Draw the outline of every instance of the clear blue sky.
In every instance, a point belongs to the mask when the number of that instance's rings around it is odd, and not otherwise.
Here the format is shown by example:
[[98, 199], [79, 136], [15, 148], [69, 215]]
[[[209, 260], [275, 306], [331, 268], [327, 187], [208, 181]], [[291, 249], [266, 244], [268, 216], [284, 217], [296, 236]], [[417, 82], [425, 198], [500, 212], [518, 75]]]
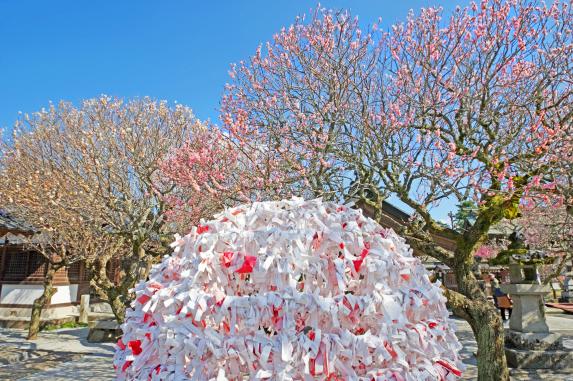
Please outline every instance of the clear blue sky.
[[[75, 103], [83, 99], [105, 94], [122, 97], [149, 96], [185, 104], [191, 107], [199, 118], [216, 120], [220, 95], [228, 76], [229, 65], [253, 54], [258, 44], [269, 40], [281, 27], [290, 25], [296, 16], [316, 7], [317, 2], [300, 0], [186, 1], [139, 1], [0, 0], [0, 127], [8, 131], [20, 112], [33, 112], [47, 105], [49, 101], [69, 100]], [[382, 17], [384, 27], [405, 19], [408, 10], [437, 4], [449, 10], [458, 5], [466, 5], [468, 0], [449, 1], [441, 0], [352, 0], [321, 1], [322, 6], [330, 8], [350, 8], [365, 25]]]

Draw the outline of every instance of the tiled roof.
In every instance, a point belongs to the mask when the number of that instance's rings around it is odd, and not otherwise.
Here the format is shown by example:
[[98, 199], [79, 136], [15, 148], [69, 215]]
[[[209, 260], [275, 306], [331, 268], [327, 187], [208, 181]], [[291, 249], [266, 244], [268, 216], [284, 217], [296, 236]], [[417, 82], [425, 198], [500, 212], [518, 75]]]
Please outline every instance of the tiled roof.
[[392, 204], [386, 201], [382, 201], [382, 212], [387, 213], [400, 221], [406, 221], [412, 216], [406, 212]]
[[32, 226], [11, 216], [6, 212], [0, 209], [0, 232], [19, 232], [24, 233], [29, 232], [33, 232], [34, 230]]

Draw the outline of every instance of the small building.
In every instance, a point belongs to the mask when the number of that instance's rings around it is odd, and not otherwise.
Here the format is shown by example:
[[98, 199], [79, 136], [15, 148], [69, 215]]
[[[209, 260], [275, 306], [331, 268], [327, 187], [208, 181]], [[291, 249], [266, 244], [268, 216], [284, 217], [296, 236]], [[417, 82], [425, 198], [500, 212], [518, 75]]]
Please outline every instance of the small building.
[[[414, 251], [414, 255], [421, 258], [426, 268], [435, 272], [443, 284], [449, 289], [457, 291], [458, 287], [454, 272], [447, 266], [439, 261], [426, 255], [421, 252]], [[385, 227], [397, 230], [402, 226], [408, 223], [412, 216], [408, 213], [385, 201], [382, 201], [382, 213], [380, 224]], [[499, 266], [492, 266], [486, 263], [480, 263], [481, 261], [477, 258], [478, 271], [483, 275], [479, 281], [483, 284], [487, 295], [491, 297], [491, 290], [488, 289], [489, 285], [489, 274], [492, 273], [503, 283], [509, 283], [509, 272], [507, 268]], [[503, 220], [501, 222], [492, 227], [488, 233], [490, 239], [496, 240], [506, 238], [516, 229], [509, 221]], [[433, 234], [433, 239], [436, 244], [449, 251], [454, 252], [456, 248], [456, 242], [449, 237]], [[373, 208], [365, 204], [357, 203], [357, 207], [360, 207], [365, 215], [370, 217], [374, 215]]]
[[[28, 244], [34, 237], [34, 229], [25, 223], [17, 220], [4, 212], [0, 211], [0, 326], [19, 326], [18, 322], [24, 322], [29, 319], [34, 300], [42, 294], [44, 277], [47, 269], [47, 262], [44, 256], [36, 251]], [[84, 263], [76, 263], [68, 268], [62, 268], [55, 274], [54, 285], [57, 290], [42, 313], [42, 318], [48, 320], [59, 320], [76, 315], [81, 295], [89, 292], [89, 282]]]
[[[406, 212], [386, 201], [382, 201], [382, 209], [381, 218], [379, 222], [383, 227], [393, 229], [398, 232], [400, 227], [409, 223], [412, 216]], [[438, 273], [439, 277], [444, 285], [448, 288], [453, 290], [457, 290], [457, 284], [454, 273], [448, 267], [437, 260], [421, 252], [414, 251], [414, 255], [420, 258], [427, 269]], [[434, 242], [443, 248], [453, 252], [456, 248], [456, 242], [450, 238], [443, 236], [433, 234]], [[366, 216], [371, 217], [375, 214], [372, 207], [367, 204], [358, 202], [356, 206], [360, 208]]]

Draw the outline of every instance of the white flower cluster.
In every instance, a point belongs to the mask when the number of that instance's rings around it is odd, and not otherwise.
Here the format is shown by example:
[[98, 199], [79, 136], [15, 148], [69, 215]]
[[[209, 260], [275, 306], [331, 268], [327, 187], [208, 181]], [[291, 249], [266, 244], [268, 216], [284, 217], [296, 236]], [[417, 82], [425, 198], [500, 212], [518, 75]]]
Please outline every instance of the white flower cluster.
[[253, 203], [224, 211], [173, 243], [174, 252], [153, 268], [149, 280], [136, 286], [136, 299], [122, 327], [124, 334], [118, 345], [114, 361], [119, 380], [413, 380], [452, 380], [460, 375], [459, 343], [449, 323], [445, 300], [439, 287], [431, 283], [423, 266], [400, 237], [362, 215], [361, 211], [319, 200], [306, 201], [295, 198], [276, 202]]

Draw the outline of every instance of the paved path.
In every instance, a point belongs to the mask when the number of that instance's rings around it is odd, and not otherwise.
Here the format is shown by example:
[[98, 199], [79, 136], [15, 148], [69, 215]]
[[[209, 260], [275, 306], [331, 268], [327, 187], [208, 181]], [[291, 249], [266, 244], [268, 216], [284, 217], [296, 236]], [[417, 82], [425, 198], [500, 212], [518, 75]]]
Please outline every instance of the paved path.
[[[470, 327], [468, 323], [460, 319], [454, 319], [456, 326], [456, 334], [463, 346], [461, 353], [462, 360], [466, 367], [461, 378], [464, 380], [477, 380], [477, 362], [474, 354], [477, 353], [477, 344]], [[510, 369], [511, 381], [573, 381], [573, 372], [570, 370], [563, 371], [545, 370], [533, 370], [529, 371], [513, 369]], [[550, 315], [547, 319], [551, 330], [557, 331], [568, 336], [573, 336], [573, 315], [566, 315], [558, 316]]]
[[0, 380], [13, 381], [34, 381], [38, 380], [63, 381], [113, 380], [114, 376], [112, 361], [114, 345], [110, 343], [87, 343], [88, 328], [66, 329], [40, 333], [37, 340], [30, 342], [25, 340], [25, 330], [0, 329]]
[[[87, 328], [46, 332], [42, 332], [37, 340], [33, 342], [24, 341], [25, 331], [17, 330], [0, 329], [0, 380], [13, 381], [36, 381], [40, 380], [61, 381], [105, 381], [115, 379], [112, 364], [113, 344], [93, 344], [87, 342]], [[467, 367], [462, 376], [462, 380], [475, 380], [477, 373], [476, 360], [474, 355], [477, 351], [477, 346], [469, 325], [464, 321], [455, 319], [457, 334], [464, 347], [461, 354], [464, 363]], [[529, 372], [512, 370], [511, 381], [573, 381], [571, 371], [535, 371]], [[548, 318], [549, 329], [573, 336], [573, 315], [556, 315], [550, 314]]]

